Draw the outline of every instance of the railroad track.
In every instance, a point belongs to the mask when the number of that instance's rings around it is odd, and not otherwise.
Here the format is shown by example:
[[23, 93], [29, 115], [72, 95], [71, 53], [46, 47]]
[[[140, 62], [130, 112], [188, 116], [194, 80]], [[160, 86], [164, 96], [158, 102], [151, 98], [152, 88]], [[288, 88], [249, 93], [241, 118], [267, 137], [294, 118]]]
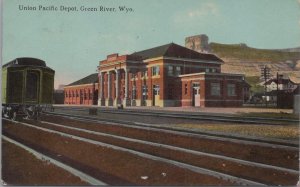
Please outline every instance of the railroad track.
[[[238, 123], [259, 124], [276, 125], [280, 125], [283, 123], [286, 125], [295, 125], [299, 124], [299, 119], [272, 118], [252, 117], [245, 117], [234, 115], [223, 115], [210, 113], [206, 114], [204, 113], [200, 113], [174, 112], [168, 111], [146, 110], [141, 110], [125, 109], [121, 110], [106, 108], [97, 108], [98, 111], [104, 113], [122, 114], [133, 115], [146, 116], [163, 117], [174, 118], [194, 120], [201, 120], [214, 121], [223, 122]], [[71, 110], [69, 109], [80, 111], [84, 111], [90, 108], [86, 107], [88, 108], [76, 107], [57, 107], [57, 109], [66, 110]]]
[[[74, 125], [71, 120], [68, 124], [55, 123], [48, 120], [40, 123], [32, 123], [16, 122], [17, 124], [43, 131], [57, 134], [85, 142], [102, 146], [140, 156], [145, 158], [162, 162], [173, 165], [204, 175], [208, 175], [240, 185], [284, 185], [291, 184], [286, 181], [281, 183], [276, 183], [276, 180], [281, 177], [286, 178], [295, 178], [299, 175], [298, 170], [289, 168], [245, 160], [222, 155], [208, 153], [190, 149], [189, 147], [184, 147], [175, 145], [171, 145], [167, 143], [159, 143], [145, 140], [134, 137], [123, 136], [105, 132], [101, 132], [100, 127], [96, 130], [87, 126], [83, 127], [79, 125]], [[205, 164], [205, 162], [212, 163], [222, 163], [226, 166], [234, 165], [244, 169], [244, 174], [237, 172], [229, 171], [224, 168], [215, 167]], [[266, 179], [256, 176], [252, 176], [248, 171], [259, 172], [262, 174], [270, 173], [275, 175], [276, 177], [270, 180], [270, 176], [267, 176]], [[279, 149], [286, 149], [295, 150], [295, 148], [286, 146], [279, 146]], [[73, 116], [73, 121], [80, 120], [81, 123], [84, 118], [79, 119], [78, 116]], [[205, 159], [204, 163], [195, 161]], [[250, 142], [242, 142], [239, 143], [246, 143], [247, 146]], [[175, 157], [178, 153], [182, 157]], [[166, 154], [166, 152], [174, 154]], [[84, 122], [89, 123], [89, 120]], [[148, 131], [152, 129], [147, 128]], [[266, 144], [262, 146], [269, 146]]]
[[110, 123], [121, 125], [127, 125], [142, 128], [157, 130], [161, 131], [162, 130], [167, 130], [165, 131], [176, 133], [174, 132], [193, 135], [204, 136], [209, 137], [213, 139], [224, 139], [228, 141], [236, 141], [240, 142], [241, 141], [253, 143], [256, 143], [260, 145], [264, 144], [268, 144], [271, 146], [284, 146], [293, 148], [297, 148], [299, 147], [299, 143], [294, 141], [283, 140], [273, 139], [266, 139], [253, 137], [249, 137], [236, 135], [226, 134], [214, 132], [196, 131], [184, 129], [176, 129], [171, 127], [144, 123], [129, 121], [114, 119], [109, 119], [105, 118], [88, 116], [72, 114], [57, 112], [46, 112], [46, 111], [43, 113], [50, 115], [66, 117], [73, 119], [84, 121], [98, 122], [105, 123]]
[[2, 135], [2, 139], [5, 141], [9, 142], [27, 151], [33, 155], [37, 158], [41, 160], [50, 162], [55, 165], [67, 171], [75, 176], [79, 177], [81, 180], [86, 182], [92, 185], [107, 185], [107, 184], [99, 180], [94, 178], [89, 175], [78, 170], [74, 168], [48, 156], [29, 147], [4, 135]]

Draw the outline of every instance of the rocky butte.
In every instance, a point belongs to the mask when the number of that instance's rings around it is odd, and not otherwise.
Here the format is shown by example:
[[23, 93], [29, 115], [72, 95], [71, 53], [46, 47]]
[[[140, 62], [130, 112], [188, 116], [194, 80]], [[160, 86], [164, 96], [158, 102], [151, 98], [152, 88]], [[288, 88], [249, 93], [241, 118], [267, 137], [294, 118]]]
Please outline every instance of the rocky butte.
[[282, 49], [259, 49], [250, 47], [243, 43], [237, 44], [222, 44], [213, 42], [209, 43], [209, 39], [207, 35], [203, 34], [198, 35], [186, 37], [185, 40], [185, 46], [198, 52], [203, 53], [213, 53], [222, 59], [225, 63], [222, 67], [222, 72], [231, 73], [242, 73], [246, 75], [246, 77], [256, 77], [260, 76], [260, 70], [262, 66], [268, 66], [271, 70], [271, 74], [275, 77], [277, 72], [285, 75], [290, 77], [290, 79], [297, 83], [300, 83], [300, 47], [296, 48]]

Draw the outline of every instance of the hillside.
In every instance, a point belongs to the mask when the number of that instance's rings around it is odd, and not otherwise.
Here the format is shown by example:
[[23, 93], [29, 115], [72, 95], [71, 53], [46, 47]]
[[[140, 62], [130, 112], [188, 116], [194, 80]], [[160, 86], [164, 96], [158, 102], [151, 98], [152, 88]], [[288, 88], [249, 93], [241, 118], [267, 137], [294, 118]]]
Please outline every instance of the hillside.
[[276, 49], [272, 50], [266, 49], [258, 49], [249, 47], [245, 44], [228, 44], [210, 43], [209, 45], [211, 52], [215, 54], [221, 58], [226, 63], [222, 67], [222, 71], [228, 73], [242, 73], [249, 77], [256, 76], [260, 76], [261, 67], [265, 66], [265, 65], [271, 68], [271, 74], [275, 77], [277, 72], [285, 75], [290, 77], [294, 82], [300, 83], [300, 52], [294, 52], [299, 50], [299, 48], [287, 49]]
[[248, 47], [247, 45], [243, 44], [226, 44], [210, 43], [210, 47], [211, 47], [213, 53], [215, 53], [220, 57], [230, 58], [234, 58], [244, 60], [250, 60], [269, 61], [274, 62], [292, 60], [300, 60], [300, 53], [298, 52], [290, 52], [283, 50], [285, 49], [279, 50], [259, 49]]

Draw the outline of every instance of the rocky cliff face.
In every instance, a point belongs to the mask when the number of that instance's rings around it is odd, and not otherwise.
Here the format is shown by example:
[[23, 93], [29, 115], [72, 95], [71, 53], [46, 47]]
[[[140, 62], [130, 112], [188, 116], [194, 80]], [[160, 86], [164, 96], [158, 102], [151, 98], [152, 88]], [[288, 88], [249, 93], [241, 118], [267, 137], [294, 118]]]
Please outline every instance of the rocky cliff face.
[[260, 76], [261, 72], [261, 67], [265, 66], [265, 65], [271, 69], [271, 75], [275, 77], [277, 72], [284, 75], [289, 76], [291, 80], [297, 83], [300, 83], [300, 60], [296, 61], [286, 61], [272, 62], [268, 61], [252, 60], [245, 60], [233, 58], [223, 57], [221, 57], [222, 59], [225, 63], [221, 66], [221, 71], [225, 73], [241, 73], [246, 75], [247, 76]]
[[220, 57], [226, 63], [222, 67], [222, 71], [228, 73], [242, 73], [248, 76], [260, 76], [261, 67], [266, 66], [271, 69], [271, 74], [275, 77], [277, 72], [286, 76], [289, 76], [291, 80], [297, 83], [300, 83], [300, 52], [293, 52], [298, 50], [298, 48], [282, 50], [277, 50], [259, 49], [251, 48], [245, 45], [227, 45], [223, 44], [211, 43], [210, 45], [213, 53]]
[[222, 72], [229, 73], [241, 73], [247, 76], [260, 76], [261, 67], [268, 66], [271, 70], [271, 74], [275, 76], [277, 72], [284, 75], [289, 76], [291, 80], [295, 82], [300, 83], [300, 47], [296, 48], [282, 49], [260, 49], [252, 48], [243, 43], [239, 44], [228, 44], [212, 43], [208, 43], [208, 36], [201, 34], [203, 35], [190, 36], [185, 39], [185, 46], [198, 52], [207, 52], [215, 54], [222, 59], [226, 63], [222, 67]]

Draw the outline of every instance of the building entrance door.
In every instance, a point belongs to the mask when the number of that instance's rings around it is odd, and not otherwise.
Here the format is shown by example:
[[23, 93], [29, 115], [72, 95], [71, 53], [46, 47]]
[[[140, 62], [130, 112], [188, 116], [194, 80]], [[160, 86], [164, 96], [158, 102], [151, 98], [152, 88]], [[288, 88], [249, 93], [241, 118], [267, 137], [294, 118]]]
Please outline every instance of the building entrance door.
[[199, 83], [193, 83], [193, 89], [192, 87], [193, 91], [192, 102], [192, 106], [194, 106], [199, 107], [200, 105], [200, 87]]
[[158, 106], [159, 96], [160, 89], [159, 85], [153, 85], [153, 106]]

